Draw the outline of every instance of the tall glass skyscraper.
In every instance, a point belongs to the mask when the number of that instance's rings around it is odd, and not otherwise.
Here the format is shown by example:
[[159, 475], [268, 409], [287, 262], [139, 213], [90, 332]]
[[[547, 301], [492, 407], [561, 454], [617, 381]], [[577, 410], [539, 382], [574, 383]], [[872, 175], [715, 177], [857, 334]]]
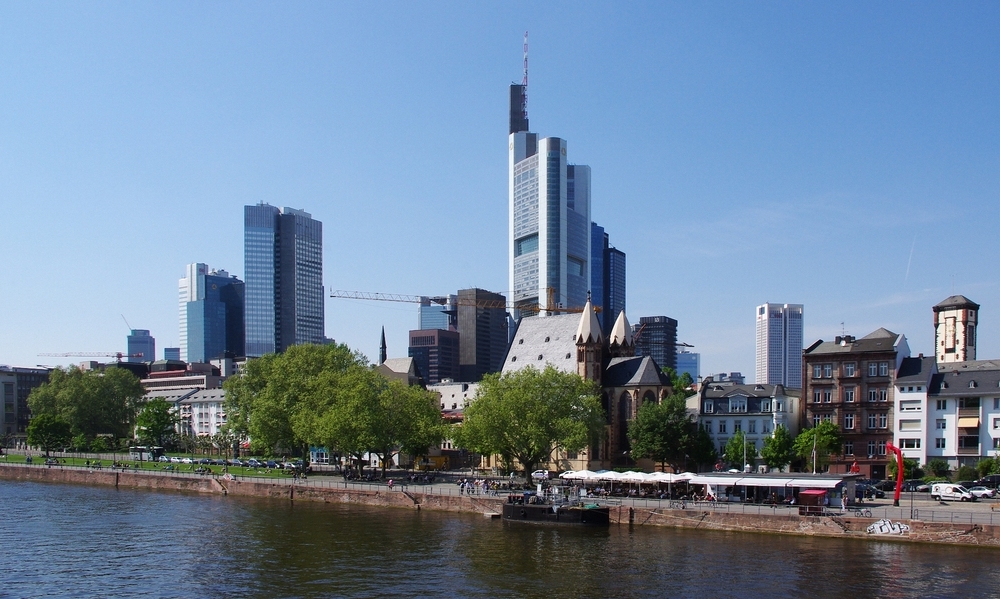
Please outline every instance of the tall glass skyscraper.
[[245, 207], [245, 260], [246, 302], [245, 309], [246, 355], [252, 357], [281, 352], [291, 345], [307, 343], [323, 344], [325, 331], [324, 300], [322, 276], [322, 224], [305, 211], [288, 208], [281, 209], [262, 203]]
[[186, 276], [179, 281], [180, 317], [180, 359], [189, 362], [207, 362], [228, 353], [237, 356], [245, 355], [244, 311], [245, 297], [245, 287], [244, 282], [224, 271], [209, 270], [207, 264], [195, 263], [187, 266]]
[[131, 363], [151, 362], [155, 360], [155, 340], [150, 334], [150, 330], [132, 329], [127, 339], [127, 352], [129, 356], [126, 360]]
[[755, 382], [761, 384], [781, 384], [788, 388], [801, 389], [803, 381], [802, 374], [803, 350], [803, 304], [776, 304], [766, 303], [756, 308], [756, 347]]
[[553, 137], [539, 139], [537, 134], [528, 132], [528, 118], [514, 118], [522, 108], [520, 102], [522, 86], [514, 84], [511, 88], [511, 112], [509, 142], [509, 285], [515, 306], [526, 306], [521, 315], [537, 312], [544, 314], [557, 307], [582, 307], [586, 302], [591, 280], [590, 167], [567, 164], [567, 144], [565, 140]]

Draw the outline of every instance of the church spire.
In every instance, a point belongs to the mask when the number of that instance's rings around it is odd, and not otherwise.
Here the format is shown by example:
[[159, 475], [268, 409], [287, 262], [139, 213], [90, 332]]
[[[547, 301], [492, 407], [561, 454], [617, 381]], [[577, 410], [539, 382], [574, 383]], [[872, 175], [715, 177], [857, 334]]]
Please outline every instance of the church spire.
[[380, 365], [385, 363], [387, 359], [387, 348], [385, 336], [384, 325], [381, 332], [381, 338], [379, 360]]
[[592, 305], [589, 292], [588, 293], [588, 299], [581, 315], [581, 319], [577, 330], [576, 339], [576, 344], [601, 343], [603, 340], [603, 335], [600, 324], [595, 311]]

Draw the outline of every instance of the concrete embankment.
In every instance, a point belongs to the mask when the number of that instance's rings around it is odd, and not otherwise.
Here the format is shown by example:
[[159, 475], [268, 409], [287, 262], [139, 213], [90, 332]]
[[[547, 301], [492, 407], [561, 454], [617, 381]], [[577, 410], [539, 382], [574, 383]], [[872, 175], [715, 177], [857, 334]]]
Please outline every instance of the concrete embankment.
[[[292, 484], [259, 480], [225, 480], [212, 477], [199, 477], [70, 468], [54, 468], [0, 464], [0, 479], [114, 486], [118, 488], [165, 490], [329, 503], [345, 503], [386, 507], [481, 513], [501, 511], [503, 499], [495, 497], [458, 495], [374, 487], [327, 486], [319, 484]], [[801, 516], [793, 513], [766, 515], [695, 509], [667, 509], [637, 508], [621, 505], [611, 507], [611, 523], [696, 529], [913, 542], [923, 542], [1000, 547], [1000, 526], [995, 525], [908, 520], [890, 521], [859, 517], [827, 516]]]

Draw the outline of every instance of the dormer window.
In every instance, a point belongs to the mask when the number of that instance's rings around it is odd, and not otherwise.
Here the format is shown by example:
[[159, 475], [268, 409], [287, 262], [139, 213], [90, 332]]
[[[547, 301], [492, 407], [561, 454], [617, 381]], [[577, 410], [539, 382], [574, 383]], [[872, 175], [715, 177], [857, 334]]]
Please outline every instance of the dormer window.
[[542, 360], [543, 359], [543, 355], [541, 354], [539, 354], [537, 358], [538, 360]]
[[977, 388], [978, 386], [977, 382], [975, 381], [970, 381], [969, 384], [969, 388]]
[[706, 401], [703, 405], [703, 412], [706, 413], [713, 413], [714, 411], [714, 402], [710, 401]]
[[747, 399], [744, 397], [738, 397], [734, 398], [730, 398], [730, 411], [736, 413], [745, 413], [747, 410]]
[[550, 341], [550, 337], [546, 336], [548, 337], [545, 337], [544, 342], [548, 342]]
[[523, 344], [524, 340], [523, 338], [521, 339], [519, 339], [518, 342], [519, 346], [521, 344]]

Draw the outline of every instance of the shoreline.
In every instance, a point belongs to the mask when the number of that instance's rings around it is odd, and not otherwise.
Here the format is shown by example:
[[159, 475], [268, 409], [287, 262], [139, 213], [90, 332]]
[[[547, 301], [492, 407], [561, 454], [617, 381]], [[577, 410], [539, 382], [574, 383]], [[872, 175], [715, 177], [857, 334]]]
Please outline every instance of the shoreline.
[[[95, 485], [158, 491], [177, 491], [228, 496], [241, 496], [325, 503], [342, 503], [383, 507], [485, 514], [501, 512], [505, 498], [495, 496], [446, 494], [430, 492], [425, 488], [402, 487], [392, 490], [381, 486], [332, 482], [288, 482], [238, 479], [227, 480], [216, 476], [197, 476], [147, 472], [92, 470], [84, 468], [36, 465], [0, 464], [0, 480]], [[838, 515], [802, 516], [795, 513], [753, 513], [700, 509], [696, 506], [674, 509], [620, 505], [611, 505], [611, 524], [634, 525], [791, 535], [959, 545], [1000, 548], [1000, 525], [969, 522], [931, 522], [915, 519], [891, 520]]]

